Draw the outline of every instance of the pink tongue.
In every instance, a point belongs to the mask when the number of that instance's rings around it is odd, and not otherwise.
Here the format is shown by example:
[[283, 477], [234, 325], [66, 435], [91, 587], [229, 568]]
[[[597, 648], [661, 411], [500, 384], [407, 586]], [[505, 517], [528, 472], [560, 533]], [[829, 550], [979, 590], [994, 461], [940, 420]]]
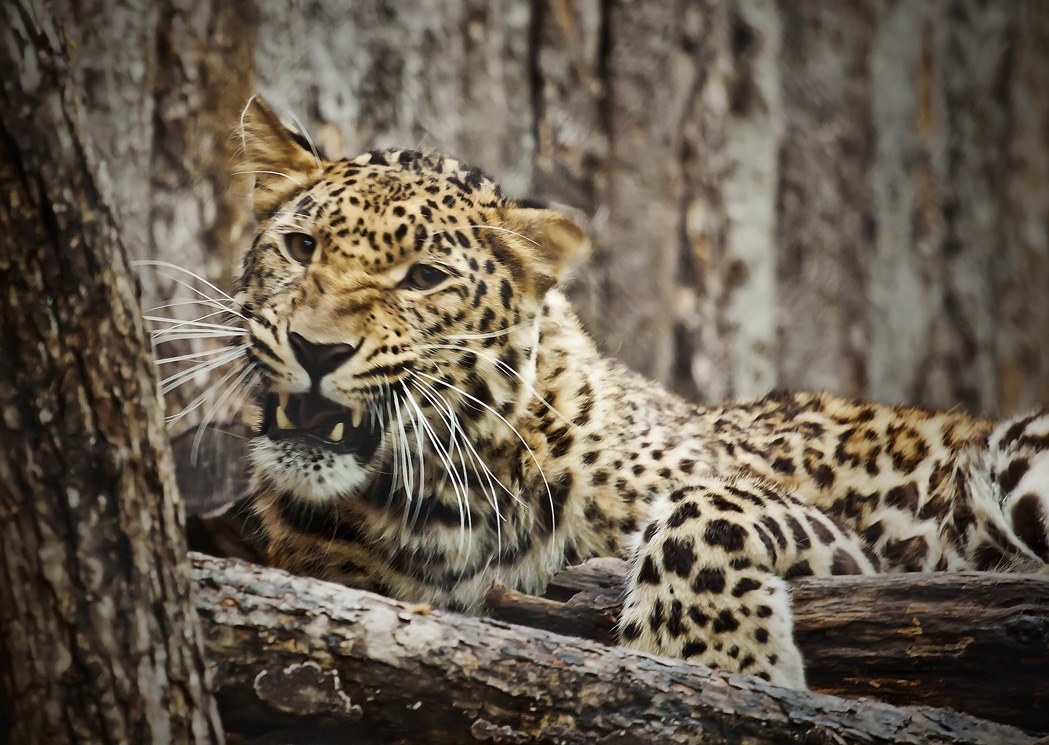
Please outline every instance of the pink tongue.
[[311, 394], [303, 397], [300, 405], [298, 418], [300, 429], [314, 429], [328, 422], [336, 422], [340, 417], [338, 409], [322, 397]]

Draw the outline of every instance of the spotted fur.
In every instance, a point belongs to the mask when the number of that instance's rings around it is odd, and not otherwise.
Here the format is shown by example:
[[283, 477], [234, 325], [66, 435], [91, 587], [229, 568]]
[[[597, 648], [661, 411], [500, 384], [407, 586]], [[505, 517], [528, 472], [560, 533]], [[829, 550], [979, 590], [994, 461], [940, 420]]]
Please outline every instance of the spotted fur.
[[[290, 570], [435, 605], [477, 613], [493, 580], [530, 592], [541, 591], [554, 571], [589, 557], [615, 555], [633, 560], [621, 632], [623, 643], [794, 686], [805, 685], [785, 579], [807, 575], [974, 569], [1044, 571], [1049, 554], [1049, 411], [997, 423], [960, 414], [875, 405], [821, 394], [775, 393], [757, 401], [698, 407], [679, 399], [597, 352], [555, 283], [586, 251], [584, 232], [564, 216], [518, 205], [479, 171], [435, 154], [393, 149], [336, 162], [322, 159], [257, 100], [245, 114], [245, 153], [255, 186], [258, 233], [244, 260], [236, 295], [250, 337], [249, 359], [265, 380], [259, 398], [268, 414], [254, 446], [253, 500], [267, 534], [271, 561]], [[322, 437], [329, 427], [340, 436], [335, 446]], [[353, 411], [365, 412], [361, 425], [353, 426]]]

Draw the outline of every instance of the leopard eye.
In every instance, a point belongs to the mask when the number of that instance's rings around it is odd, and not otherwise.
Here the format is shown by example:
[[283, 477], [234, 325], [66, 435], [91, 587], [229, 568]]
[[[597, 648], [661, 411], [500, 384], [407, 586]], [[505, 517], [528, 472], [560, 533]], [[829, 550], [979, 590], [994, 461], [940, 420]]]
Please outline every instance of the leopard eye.
[[429, 290], [441, 284], [449, 275], [443, 271], [432, 266], [424, 264], [416, 264], [411, 268], [401, 284], [402, 287], [418, 290]]
[[290, 233], [285, 235], [285, 244], [288, 254], [296, 261], [302, 264], [307, 264], [311, 261], [316, 249], [316, 241], [309, 235], [302, 233]]

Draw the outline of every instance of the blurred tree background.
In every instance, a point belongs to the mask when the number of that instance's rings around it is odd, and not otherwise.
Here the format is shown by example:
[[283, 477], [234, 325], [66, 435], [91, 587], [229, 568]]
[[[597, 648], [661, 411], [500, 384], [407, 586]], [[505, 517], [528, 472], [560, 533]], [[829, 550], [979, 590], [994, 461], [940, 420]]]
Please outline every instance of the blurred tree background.
[[[838, 3], [761, 0], [404, 0], [300, 0], [283, 3], [246, 0], [87, 0], [51, 4], [75, 50], [74, 64], [99, 163], [134, 254], [184, 265], [227, 289], [250, 233], [245, 184], [233, 176], [237, 117], [250, 95], [258, 90], [291, 121], [296, 115], [330, 157], [349, 156], [374, 147], [413, 146], [451, 153], [491, 172], [511, 195], [553, 199], [589, 214], [595, 254], [568, 287], [585, 322], [605, 350], [696, 401], [758, 396], [776, 387], [803, 388], [1003, 416], [1049, 400], [1049, 3], [1039, 0], [856, 0]], [[144, 308], [169, 302], [179, 287], [168, 272], [144, 273]], [[195, 398], [188, 385], [177, 392], [182, 403]]]

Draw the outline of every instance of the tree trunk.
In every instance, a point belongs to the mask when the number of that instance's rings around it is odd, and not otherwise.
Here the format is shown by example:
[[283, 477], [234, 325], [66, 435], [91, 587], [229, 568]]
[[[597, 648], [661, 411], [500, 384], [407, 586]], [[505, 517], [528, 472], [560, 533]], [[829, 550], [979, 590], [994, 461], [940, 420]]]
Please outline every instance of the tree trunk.
[[309, 0], [292, 12], [275, 5], [262, 7], [255, 64], [261, 90], [339, 155], [390, 145], [434, 147], [489, 170], [514, 195], [540, 196], [576, 206], [592, 216], [595, 256], [569, 290], [588, 327], [607, 351], [690, 398], [713, 401], [761, 395], [774, 388], [822, 389], [889, 402], [965, 408], [979, 415], [1008, 415], [1049, 399], [1049, 357], [1041, 349], [1049, 331], [1049, 177], [1049, 56], [1049, 6], [1036, 0], [1003, 3], [956, 0], [800, 4], [781, 0], [711, 0], [702, 2], [515, 0], [430, 4]]
[[[251, 213], [246, 178], [236, 175], [239, 142], [235, 130], [242, 109], [254, 91], [254, 77], [251, 72], [258, 12], [254, 0], [196, 0], [186, 3], [165, 0], [160, 6], [156, 36], [158, 49], [155, 73], [141, 94], [149, 98], [155, 109], [149, 180], [148, 240], [132, 252], [135, 259], [164, 262], [185, 268], [229, 293], [242, 249], [250, 241]], [[148, 266], [138, 272], [144, 282], [143, 307], [148, 309], [176, 302], [199, 301], [189, 305], [162, 308], [153, 315], [189, 320], [204, 317], [204, 323], [226, 323], [232, 316], [216, 312], [216, 306], [201, 303], [200, 291], [213, 298], [216, 293], [191, 275], [163, 266]], [[204, 420], [225, 422], [249, 415], [240, 396], [227, 397], [220, 406], [221, 389], [203, 405], [182, 416], [169, 427], [172, 434], [188, 430]], [[227, 365], [208, 375], [197, 375], [164, 395], [168, 416], [176, 417], [231, 369]], [[224, 346], [231, 337], [184, 339], [158, 345], [157, 358], [203, 352]], [[179, 369], [164, 365], [165, 376]]]
[[[177, 263], [226, 290], [249, 224], [241, 180], [229, 178], [238, 113], [255, 85], [289, 118], [298, 118], [332, 157], [395, 144], [441, 149], [483, 166], [513, 195], [539, 196], [579, 207], [592, 217], [594, 257], [567, 289], [603, 349], [690, 398], [711, 401], [758, 396], [778, 387], [813, 389], [997, 415], [1011, 414], [1049, 400], [1049, 356], [1042, 351], [1049, 320], [1049, 147], [1043, 134], [1049, 127], [1049, 8], [1037, 0], [1006, 4], [960, 0], [802, 5], [774, 0], [708, 0], [703, 3], [534, 0], [446, 3], [309, 0], [294, 6], [206, 0], [143, 6], [118, 0], [55, 7], [76, 47], [74, 69], [88, 104], [85, 109], [133, 257]], [[146, 308], [196, 297], [173, 279], [177, 271], [143, 270]], [[224, 372], [195, 375], [167, 396], [170, 414], [183, 409]], [[219, 341], [197, 338], [163, 346], [161, 356], [205, 351]], [[196, 424], [211, 407], [203, 405], [176, 424], [174, 433]], [[191, 319], [189, 307], [162, 311]], [[219, 417], [236, 418], [231, 405]]]
[[[807, 682], [814, 690], [852, 698], [867, 696], [896, 704], [944, 706], [1037, 732], [1049, 732], [1049, 695], [1044, 684], [1049, 665], [1049, 577], [984, 574], [911, 574], [799, 579], [791, 582], [796, 637], [806, 663]], [[556, 574], [542, 599], [496, 586], [487, 595], [488, 612], [497, 619], [615, 644], [615, 627], [621, 612], [626, 563], [616, 559], [596, 559]]]
[[[133, 260], [160, 261], [187, 269], [192, 275], [167, 266], [140, 266], [136, 271], [141, 283], [143, 308], [157, 315], [191, 319], [215, 312], [214, 306], [187, 303], [202, 300], [191, 287], [212, 293], [193, 273], [228, 291], [250, 221], [250, 205], [244, 178], [234, 176], [237, 141], [233, 133], [242, 108], [254, 90], [252, 67], [258, 13], [252, 0], [141, 3], [137, 0], [92, 0], [76, 3], [60, 0], [49, 9], [59, 30], [71, 40], [70, 65], [83, 106], [84, 122], [96, 162], [100, 163], [100, 181], [116, 214], [124, 242]], [[217, 376], [197, 375], [165, 394], [166, 409], [174, 416], [198, 397], [225, 369]], [[226, 339], [195, 338], [163, 342], [157, 350], [160, 357], [203, 352], [224, 344]], [[200, 406], [174, 424], [173, 432], [181, 432], [201, 421], [208, 408]], [[234, 419], [235, 406], [222, 411], [224, 419]], [[219, 322], [214, 314], [204, 320]]]
[[923, 707], [896, 708], [870, 701], [848, 701], [816, 693], [778, 688], [750, 678], [722, 674], [686, 662], [653, 657], [554, 634], [397, 602], [373, 594], [240, 563], [201, 557], [196, 560], [197, 604], [205, 624], [209, 652], [218, 663], [218, 681], [229, 725], [249, 734], [283, 728], [300, 731], [300, 742], [314, 742], [327, 731], [355, 741], [453, 743], [480, 741], [499, 743], [778, 743], [794, 741], [848, 743], [1030, 743], [1034, 739], [1017, 730], [946, 710]]
[[77, 103], [63, 35], [34, 2], [5, 3], [0, 65], [6, 72], [0, 87], [0, 193], [0, 341], [0, 573], [0, 707], [10, 743], [221, 743], [222, 735], [205, 668], [198, 618], [191, 603], [182, 514], [133, 281], [115, 218], [98, 186]]

